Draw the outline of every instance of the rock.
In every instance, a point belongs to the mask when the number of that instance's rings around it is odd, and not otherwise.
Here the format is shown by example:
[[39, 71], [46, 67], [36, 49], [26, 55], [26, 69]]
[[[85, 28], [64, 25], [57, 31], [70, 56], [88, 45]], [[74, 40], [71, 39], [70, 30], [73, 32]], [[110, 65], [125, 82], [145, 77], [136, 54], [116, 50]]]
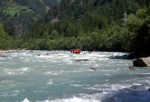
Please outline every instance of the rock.
[[102, 99], [102, 102], [115, 102], [116, 98], [115, 100], [115, 95], [109, 95], [111, 96], [107, 96]]
[[133, 65], [137, 67], [145, 67], [150, 66], [150, 57], [145, 57], [147, 58], [141, 58], [133, 60]]
[[129, 88], [133, 89], [137, 89], [141, 87], [141, 85], [134, 85]]
[[0, 54], [0, 57], [6, 57], [8, 56], [4, 55]]
[[132, 66], [131, 66], [127, 68], [122, 68], [125, 70], [135, 70], [137, 69]]
[[49, 54], [47, 52], [43, 52], [37, 55], [40, 56], [45, 56]]
[[135, 68], [131, 66], [128, 68], [131, 70], [135, 70]]
[[75, 62], [85, 61], [89, 61], [89, 59], [76, 59]]
[[127, 59], [135, 59], [136, 57], [137, 56], [133, 53], [131, 53], [127, 55]]
[[149, 89], [146, 91], [150, 91], [150, 87]]
[[88, 68], [92, 70], [96, 70], [96, 68], [90, 67], [92, 68]]

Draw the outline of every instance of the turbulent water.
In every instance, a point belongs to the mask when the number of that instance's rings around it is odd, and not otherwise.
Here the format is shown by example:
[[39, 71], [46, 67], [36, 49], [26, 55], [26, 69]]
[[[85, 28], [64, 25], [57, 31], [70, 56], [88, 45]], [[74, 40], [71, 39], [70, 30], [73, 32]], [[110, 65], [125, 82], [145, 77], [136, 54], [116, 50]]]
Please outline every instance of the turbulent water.
[[[73, 54], [68, 51], [30, 51], [27, 50], [23, 51], [18, 51], [7, 53], [3, 53], [0, 58], [0, 102], [150, 102], [150, 91], [146, 91], [150, 88], [150, 70], [147, 68], [137, 68], [134, 70], [128, 70], [127, 68], [132, 65], [132, 60], [127, 60], [122, 58], [125, 53], [113, 52], [83, 52], [80, 54]], [[95, 68], [95, 70], [89, 69], [91, 68]]]

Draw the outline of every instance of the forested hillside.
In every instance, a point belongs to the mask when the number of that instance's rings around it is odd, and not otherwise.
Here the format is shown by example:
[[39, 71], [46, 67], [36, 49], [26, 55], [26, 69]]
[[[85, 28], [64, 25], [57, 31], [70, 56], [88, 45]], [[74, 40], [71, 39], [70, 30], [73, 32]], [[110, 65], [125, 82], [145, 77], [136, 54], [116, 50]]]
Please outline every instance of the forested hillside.
[[[16, 48], [38, 49], [47, 50], [58, 50], [62, 49], [65, 50], [69, 50], [75, 47], [81, 48], [83, 50], [96, 50], [100, 51], [104, 50], [111, 51], [126, 51], [133, 52], [137, 54], [142, 54], [149, 55], [150, 51], [149, 45], [150, 43], [150, 4], [149, 0], [92, 0], [58, 0], [57, 3], [53, 3], [47, 13], [41, 18], [36, 19], [34, 15], [30, 16], [28, 20], [34, 20], [38, 22], [32, 26], [29, 32], [22, 36], [18, 39], [13, 40], [13, 44], [14, 44]], [[8, 27], [4, 27], [10, 36], [13, 31], [9, 31]], [[27, 8], [31, 13], [36, 11], [32, 8]], [[26, 21], [27, 23], [32, 22], [30, 21]], [[37, 11], [40, 12], [41, 9]], [[35, 14], [34, 12], [30, 14]], [[16, 14], [19, 15], [21, 14]]]
[[7, 26], [12, 29], [14, 29], [17, 36], [20, 36], [24, 34], [28, 31], [30, 30], [31, 25], [38, 21], [39, 18], [44, 17], [42, 16], [46, 14], [44, 13], [47, 13], [51, 6], [55, 4], [57, 2], [54, 0], [0, 0], [0, 20]]

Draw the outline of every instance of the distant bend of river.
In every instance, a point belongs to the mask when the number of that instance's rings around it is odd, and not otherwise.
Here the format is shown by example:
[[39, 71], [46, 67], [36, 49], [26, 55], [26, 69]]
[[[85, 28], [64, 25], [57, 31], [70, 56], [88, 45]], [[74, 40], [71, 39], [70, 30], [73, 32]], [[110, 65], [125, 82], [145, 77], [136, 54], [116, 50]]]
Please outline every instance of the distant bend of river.
[[18, 51], [6, 53], [2, 53], [2, 57], [0, 57], [0, 102], [150, 102], [150, 92], [146, 90], [148, 90], [150, 86], [150, 69], [146, 68], [137, 68], [134, 70], [128, 70], [128, 66], [132, 66], [132, 60], [122, 59], [126, 53], [116, 52], [90, 52], [84, 51], [79, 54], [73, 54], [68, 51], [40, 51], [18, 50]]

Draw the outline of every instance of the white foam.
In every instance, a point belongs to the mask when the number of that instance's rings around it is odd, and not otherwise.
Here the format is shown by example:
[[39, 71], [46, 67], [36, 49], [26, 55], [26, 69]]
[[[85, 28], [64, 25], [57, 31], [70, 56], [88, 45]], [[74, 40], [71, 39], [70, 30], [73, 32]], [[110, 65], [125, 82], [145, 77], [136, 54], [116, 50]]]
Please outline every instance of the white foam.
[[46, 100], [42, 101], [36, 101], [39, 102], [101, 102], [101, 98], [106, 94], [108, 93], [95, 93], [91, 94], [90, 95], [88, 94], [81, 94], [78, 96], [74, 96], [66, 98], [58, 99], [51, 100], [51, 99]]
[[113, 84], [112, 86], [111, 84], [111, 89], [112, 91], [116, 91], [120, 89], [127, 88], [129, 86], [125, 85], [117, 84]]
[[48, 102], [101, 102], [101, 101], [94, 99], [83, 98], [77, 97], [74, 96], [74, 97], [66, 99], [58, 99], [51, 101]]
[[66, 72], [62, 70], [61, 71], [57, 72], [59, 71], [49, 71], [43, 74], [48, 75], [61, 75]]
[[22, 102], [30, 102], [26, 97]]
[[78, 70], [72, 70], [68, 71], [64, 70], [54, 71], [48, 71], [42, 74], [49, 75], [60, 75], [68, 73], [77, 73], [82, 72], [89, 71], [91, 70], [80, 69]]
[[85, 85], [74, 84], [70, 84], [71, 86], [78, 87], [83, 87]]
[[53, 85], [53, 80], [51, 79], [49, 80], [48, 80], [47, 84], [49, 85]]
[[15, 90], [6, 92], [0, 94], [0, 96], [8, 97], [12, 96], [16, 96], [21, 92], [18, 90]]
[[5, 68], [4, 71], [6, 73], [9, 75], [18, 75], [23, 74], [27, 72], [28, 72], [29, 68], [28, 67], [24, 67], [24, 68], [15, 69], [11, 69]]

